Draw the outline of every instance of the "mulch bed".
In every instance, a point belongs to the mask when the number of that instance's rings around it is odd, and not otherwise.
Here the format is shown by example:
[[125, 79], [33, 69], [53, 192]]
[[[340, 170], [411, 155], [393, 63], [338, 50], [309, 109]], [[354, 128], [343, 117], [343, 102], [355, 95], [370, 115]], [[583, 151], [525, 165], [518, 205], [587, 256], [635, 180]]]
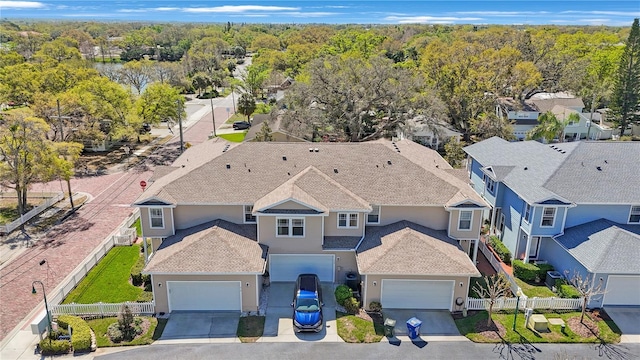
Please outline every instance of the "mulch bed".
[[475, 326], [475, 329], [478, 334], [488, 339], [495, 340], [499, 340], [506, 335], [506, 328], [501, 324], [493, 321], [488, 326], [486, 321], [482, 320], [477, 322]]
[[567, 322], [567, 324], [572, 331], [576, 334], [582, 337], [586, 337], [599, 336], [599, 330], [598, 325], [587, 316], [586, 315], [582, 324], [580, 321], [580, 316], [571, 318]]

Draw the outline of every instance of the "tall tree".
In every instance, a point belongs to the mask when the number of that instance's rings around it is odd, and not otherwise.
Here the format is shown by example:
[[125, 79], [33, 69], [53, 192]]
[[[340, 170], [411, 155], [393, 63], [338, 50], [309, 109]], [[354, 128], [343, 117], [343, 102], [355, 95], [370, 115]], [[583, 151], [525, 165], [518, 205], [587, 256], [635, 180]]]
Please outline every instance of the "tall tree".
[[247, 121], [250, 121], [250, 115], [255, 111], [256, 107], [256, 101], [254, 97], [249, 93], [243, 93], [240, 97], [238, 101], [237, 107], [239, 112], [247, 117]]
[[21, 215], [27, 212], [27, 194], [30, 185], [37, 181], [45, 181], [54, 178], [57, 173], [58, 157], [52, 142], [46, 139], [46, 134], [50, 129], [43, 119], [34, 118], [29, 110], [18, 109], [3, 114], [4, 125], [0, 129], [0, 155], [3, 159], [0, 163], [0, 180], [3, 186], [14, 189], [18, 198], [18, 211]]
[[506, 140], [514, 140], [515, 138], [513, 131], [513, 127], [508, 119], [505, 117], [497, 116], [494, 112], [484, 113], [474, 119], [472, 119], [470, 123], [470, 131], [480, 140], [487, 139], [496, 136], [500, 137]]
[[265, 120], [262, 124], [260, 131], [256, 134], [254, 141], [265, 142], [270, 141], [274, 141], [274, 139], [267, 121]]
[[152, 61], [146, 60], [134, 61], [136, 60], [125, 63], [119, 71], [120, 75], [119, 79], [124, 83], [131, 86], [136, 90], [138, 94], [141, 94], [145, 86], [151, 81], [152, 73]]
[[625, 48], [621, 58], [613, 93], [611, 107], [614, 111], [616, 123], [621, 127], [620, 137], [624, 135], [627, 124], [634, 120], [640, 104], [640, 29], [639, 20], [637, 17], [632, 24], [631, 31], [627, 40]]
[[136, 102], [136, 112], [140, 119], [145, 123], [154, 124], [158, 124], [163, 121], [177, 121], [180, 114], [178, 113], [181, 108], [177, 105], [183, 99], [178, 90], [167, 84], [157, 83], [150, 84]]

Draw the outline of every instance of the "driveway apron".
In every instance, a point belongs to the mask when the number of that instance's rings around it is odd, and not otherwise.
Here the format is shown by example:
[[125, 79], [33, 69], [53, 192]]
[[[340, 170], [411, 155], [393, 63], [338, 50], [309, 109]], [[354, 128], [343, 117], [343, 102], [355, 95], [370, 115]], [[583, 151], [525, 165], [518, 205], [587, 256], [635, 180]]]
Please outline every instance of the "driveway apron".
[[236, 338], [236, 334], [240, 315], [238, 312], [175, 312], [170, 315], [167, 323], [160, 340], [187, 339], [218, 338]]
[[425, 340], [452, 341], [466, 341], [465, 337], [461, 336], [450, 313], [445, 310], [421, 310], [399, 309], [383, 309], [383, 315], [385, 319], [387, 318], [396, 320], [396, 325], [394, 329], [395, 336], [408, 336], [407, 322], [410, 318], [415, 317], [422, 321], [420, 329], [420, 337]]
[[640, 307], [610, 306], [606, 306], [604, 309], [609, 316], [615, 323], [622, 333], [621, 342], [640, 342]]

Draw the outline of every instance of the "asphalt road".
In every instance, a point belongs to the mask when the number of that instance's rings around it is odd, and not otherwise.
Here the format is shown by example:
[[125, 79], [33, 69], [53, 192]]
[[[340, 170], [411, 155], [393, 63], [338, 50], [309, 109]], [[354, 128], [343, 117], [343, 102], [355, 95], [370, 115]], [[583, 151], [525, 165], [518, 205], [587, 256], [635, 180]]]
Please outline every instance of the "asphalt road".
[[450, 342], [412, 343], [407, 340], [398, 345], [394, 345], [384, 342], [376, 344], [304, 343], [205, 344], [199, 345], [188, 344], [182, 345], [153, 345], [96, 357], [98, 360], [173, 359], [187, 360], [192, 359], [253, 359], [270, 360], [303, 359], [308, 360], [323, 359], [347, 359], [351, 360], [366, 359], [401, 359], [405, 360], [430, 359], [551, 359], [555, 360], [576, 359], [609, 359], [616, 360], [640, 358], [640, 344], [611, 345], [579, 344], [478, 344], [470, 342]]

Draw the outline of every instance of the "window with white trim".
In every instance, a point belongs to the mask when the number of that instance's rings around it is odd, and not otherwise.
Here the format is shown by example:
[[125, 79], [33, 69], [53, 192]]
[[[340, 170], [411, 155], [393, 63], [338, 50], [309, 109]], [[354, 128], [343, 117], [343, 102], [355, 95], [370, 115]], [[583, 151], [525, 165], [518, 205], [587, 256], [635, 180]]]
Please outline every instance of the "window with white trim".
[[530, 221], [531, 211], [531, 205], [527, 203], [525, 209], [524, 220], [529, 223], [532, 221]]
[[304, 237], [304, 218], [277, 218], [276, 223], [276, 235], [279, 237]]
[[547, 207], [543, 208], [543, 213], [541, 223], [541, 227], [553, 227], [554, 225], [555, 220], [556, 208], [550, 207]]
[[495, 188], [495, 181], [494, 181], [489, 177], [486, 175], [484, 176], [485, 180], [485, 186], [488, 192], [492, 194], [494, 194]]
[[632, 206], [631, 209], [628, 222], [631, 223], [640, 223], [640, 206]]
[[358, 213], [338, 213], [338, 228], [357, 228], [358, 226]]
[[164, 228], [164, 224], [163, 209], [161, 208], [149, 208], [150, 229], [151, 228]]
[[471, 227], [473, 215], [473, 211], [467, 211], [469, 210], [465, 211], [460, 211], [459, 216], [458, 230], [471, 230]]
[[368, 214], [367, 215], [367, 224], [379, 224], [380, 222], [380, 206], [376, 205], [372, 205], [372, 211]]
[[255, 215], [252, 214], [253, 210], [253, 205], [244, 205], [244, 222], [247, 223], [256, 223], [256, 219]]

